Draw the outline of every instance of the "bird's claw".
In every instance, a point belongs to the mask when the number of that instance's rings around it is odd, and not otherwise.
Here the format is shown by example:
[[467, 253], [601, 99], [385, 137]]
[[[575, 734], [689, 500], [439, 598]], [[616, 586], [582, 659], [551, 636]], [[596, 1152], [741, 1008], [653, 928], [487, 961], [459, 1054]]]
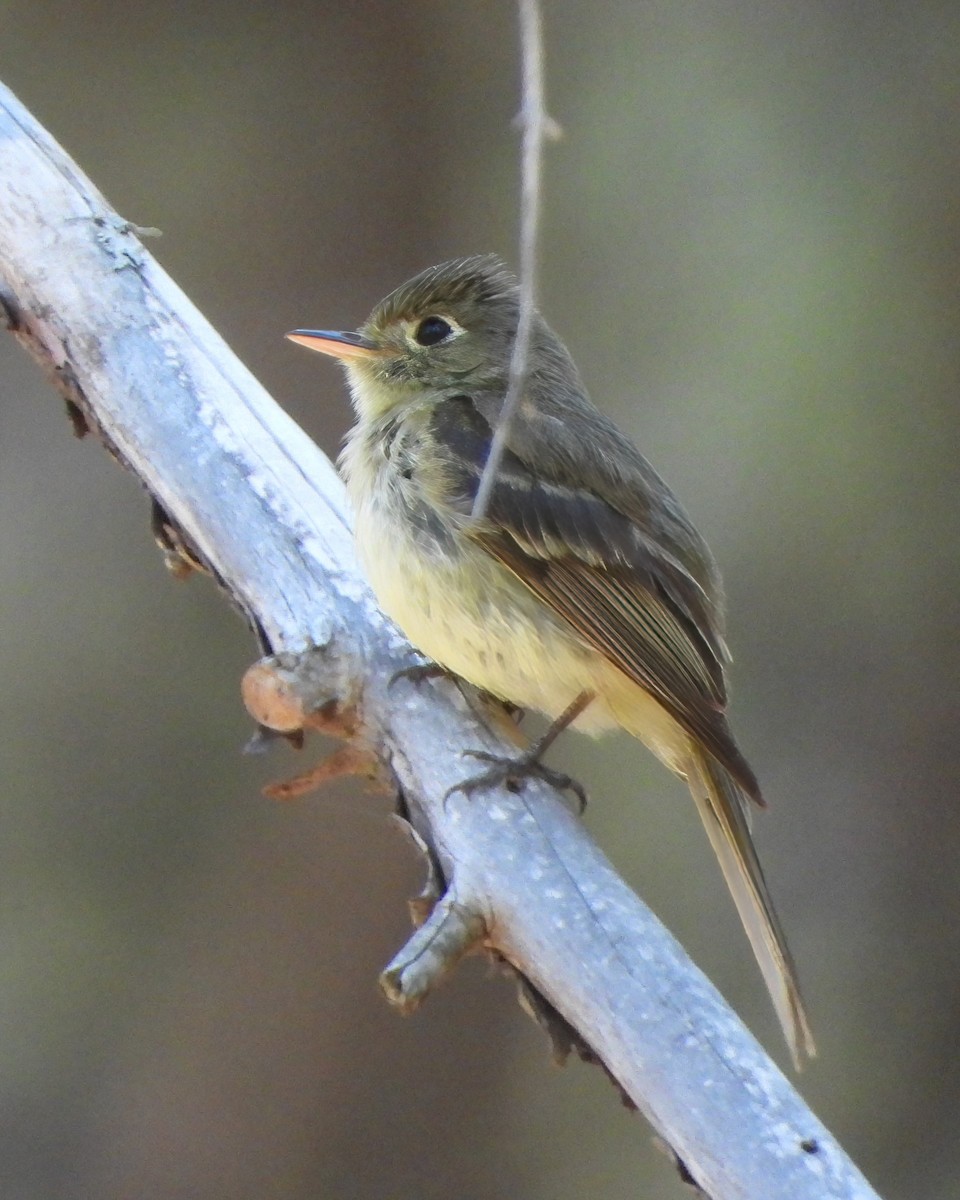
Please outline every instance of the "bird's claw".
[[423, 662], [400, 668], [391, 675], [387, 687], [391, 687], [401, 678], [417, 684], [429, 679], [442, 677], [451, 678], [453, 674], [445, 668], [434, 662]]
[[503, 756], [480, 750], [467, 750], [463, 753], [490, 765], [488, 769], [466, 779], [448, 789], [444, 797], [444, 803], [455, 793], [462, 792], [468, 797], [475, 791], [502, 786], [513, 792], [520, 792], [524, 778], [536, 778], [561, 791], [572, 791], [577, 798], [579, 815], [583, 813], [587, 805], [587, 795], [582, 785], [570, 776], [546, 766], [539, 759], [536, 745], [526, 754], [514, 757]]

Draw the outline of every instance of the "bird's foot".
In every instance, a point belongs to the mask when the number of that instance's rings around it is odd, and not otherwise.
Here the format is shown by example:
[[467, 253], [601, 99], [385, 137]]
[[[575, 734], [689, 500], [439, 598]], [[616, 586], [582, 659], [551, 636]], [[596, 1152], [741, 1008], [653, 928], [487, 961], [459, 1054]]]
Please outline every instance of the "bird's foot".
[[[522, 718], [524, 710], [518, 706], [502, 699], [493, 694], [473, 685], [467, 684], [465, 680], [455, 672], [433, 661], [427, 661], [400, 668], [392, 674], [387, 687], [392, 687], [399, 679], [405, 679], [416, 685], [429, 679], [440, 678], [446, 679], [457, 685], [465, 696], [469, 699], [470, 694], [475, 694], [482, 706], [491, 706], [503, 711], [517, 723]], [[463, 691], [465, 683], [467, 690]]]
[[447, 791], [444, 798], [445, 803], [455, 793], [462, 792], [469, 797], [475, 791], [502, 786], [513, 792], [520, 792], [525, 778], [536, 778], [561, 791], [570, 791], [577, 797], [578, 813], [582, 815], [587, 805], [587, 795], [582, 785], [570, 776], [547, 766], [540, 761], [540, 755], [546, 748], [540, 741], [518, 757], [503, 756], [480, 750], [468, 750], [464, 753], [487, 764], [487, 769], [456, 784]]
[[389, 680], [388, 687], [392, 687], [399, 679], [404, 679], [416, 684], [432, 678], [447, 678], [458, 679], [456, 675], [435, 662], [428, 661], [403, 667], [394, 672]]

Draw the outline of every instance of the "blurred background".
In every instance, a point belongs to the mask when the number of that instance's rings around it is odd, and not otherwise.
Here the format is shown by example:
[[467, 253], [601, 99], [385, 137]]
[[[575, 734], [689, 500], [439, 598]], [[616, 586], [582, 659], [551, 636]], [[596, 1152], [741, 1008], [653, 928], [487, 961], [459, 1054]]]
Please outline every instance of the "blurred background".
[[[763, 859], [803, 978], [821, 1054], [798, 1086], [884, 1196], [923, 1200], [960, 1194], [960, 1075], [951, 1063], [960, 1032], [960, 843], [957, 616], [960, 195], [960, 7], [950, 0], [885, 3], [552, 0], [546, 11], [548, 104], [567, 134], [547, 160], [540, 299], [599, 401], [633, 436], [682, 497], [722, 563], [729, 597], [735, 726], [771, 804], [755, 825]], [[683, 1197], [684, 1187], [596, 1068], [557, 1070], [507, 982], [472, 962], [412, 1020], [399, 1020], [379, 998], [375, 977], [407, 933], [405, 899], [419, 887], [419, 863], [389, 821], [390, 800], [346, 784], [286, 807], [260, 797], [262, 783], [306, 767], [309, 755], [240, 756], [250, 730], [237, 682], [256, 652], [251, 636], [207, 581], [169, 579], [149, 536], [147, 498], [92, 440], [74, 441], [59, 401], [11, 339], [0, 339], [0, 973], [0, 1194], [20, 1200], [72, 1197], [308, 1198]], [[381, 296], [425, 264], [490, 249], [516, 263], [519, 62], [512, 3], [109, 3], [2, 0], [0, 74], [130, 221], [164, 230], [151, 248], [252, 369], [331, 454], [351, 419], [336, 367], [282, 341], [292, 326], [354, 327]], [[785, 1051], [758, 973], [685, 790], [627, 737], [592, 744], [572, 735], [552, 759], [588, 784], [590, 831], [781, 1062]]]

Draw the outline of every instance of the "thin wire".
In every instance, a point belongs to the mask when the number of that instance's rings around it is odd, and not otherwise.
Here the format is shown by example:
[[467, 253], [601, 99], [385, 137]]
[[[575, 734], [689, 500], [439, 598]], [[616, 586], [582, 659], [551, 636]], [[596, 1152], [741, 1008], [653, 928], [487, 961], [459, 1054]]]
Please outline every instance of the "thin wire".
[[546, 112], [544, 99], [543, 47], [542, 20], [538, 0], [518, 0], [522, 67], [522, 97], [519, 118], [522, 129], [520, 221], [520, 240], [519, 317], [511, 355], [507, 392], [472, 509], [472, 519], [479, 522], [485, 516], [505, 448], [511, 423], [521, 400], [528, 373], [530, 341], [536, 300], [536, 262], [540, 211], [543, 146], [545, 140], [559, 137], [559, 128]]

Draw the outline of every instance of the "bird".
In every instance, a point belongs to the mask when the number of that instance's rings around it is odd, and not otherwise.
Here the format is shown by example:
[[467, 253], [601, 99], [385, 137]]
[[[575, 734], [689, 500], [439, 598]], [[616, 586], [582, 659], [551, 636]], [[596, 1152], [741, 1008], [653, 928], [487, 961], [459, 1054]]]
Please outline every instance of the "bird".
[[531, 321], [527, 372], [517, 408], [506, 426], [504, 448], [483, 514], [474, 514], [474, 503], [506, 397], [520, 309], [519, 283], [495, 255], [463, 257], [428, 268], [383, 298], [358, 331], [295, 329], [290, 340], [341, 360], [357, 418], [346, 436], [339, 463], [354, 510], [357, 551], [380, 605], [419, 650], [445, 670], [513, 706], [542, 712], [554, 723], [518, 768], [532, 768], [548, 744], [567, 725], [594, 735], [619, 726], [640, 740], [689, 787], [762, 973], [796, 1067], [817, 1053], [795, 967], [751, 836], [750, 808], [765, 806], [759, 785], [728, 725], [723, 593], [720, 574], [707, 545], [673, 493], [636, 447], [591, 400], [569, 351], [537, 311]]

